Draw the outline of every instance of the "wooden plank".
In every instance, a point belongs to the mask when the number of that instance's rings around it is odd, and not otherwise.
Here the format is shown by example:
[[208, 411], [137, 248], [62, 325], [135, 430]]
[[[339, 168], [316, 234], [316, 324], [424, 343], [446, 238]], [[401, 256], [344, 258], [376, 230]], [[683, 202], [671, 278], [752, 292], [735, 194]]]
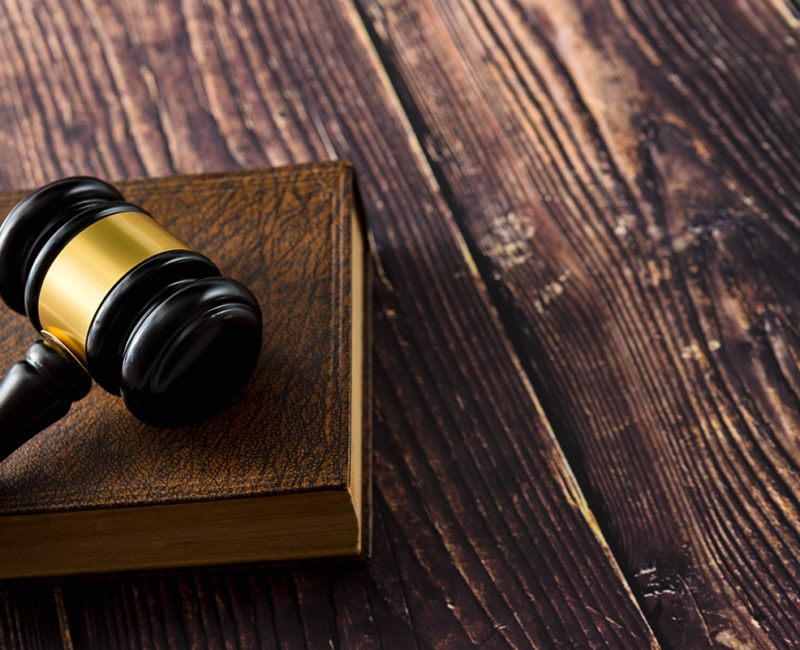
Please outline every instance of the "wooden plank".
[[626, 0], [601, 3], [500, 0], [492, 2], [357, 0], [433, 168], [460, 223], [505, 324], [596, 512], [660, 639], [673, 648], [790, 646], [800, 637], [798, 599], [800, 524], [798, 335], [800, 238], [798, 230], [798, 99], [800, 95], [796, 6], [780, 3]]
[[[494, 309], [472, 258], [353, 5], [346, 2], [219, 0], [147, 3], [51, 0], [35, 4], [6, 0], [0, 30], [11, 35], [0, 44], [0, 116], [8, 156], [0, 167], [5, 187], [23, 187], [76, 171], [114, 176], [214, 170], [338, 156], [356, 162], [372, 224], [380, 281], [376, 290], [375, 447], [376, 535], [374, 559], [368, 567], [320, 566], [137, 577], [66, 583], [60, 587], [70, 643], [103, 647], [192, 645], [394, 647], [532, 646], [647, 647], [656, 644], [567, 465]], [[51, 599], [51, 587], [3, 586], [3, 628]], [[20, 644], [27, 644], [37, 630], [24, 628]], [[30, 606], [20, 605], [19, 594], [29, 594]]]

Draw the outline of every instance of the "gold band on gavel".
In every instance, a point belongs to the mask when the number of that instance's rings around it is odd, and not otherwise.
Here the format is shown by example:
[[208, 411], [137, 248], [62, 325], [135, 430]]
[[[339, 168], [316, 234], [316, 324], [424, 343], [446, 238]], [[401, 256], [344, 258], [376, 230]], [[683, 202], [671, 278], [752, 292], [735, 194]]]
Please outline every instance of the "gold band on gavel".
[[86, 342], [92, 321], [103, 300], [120, 279], [141, 262], [157, 254], [172, 250], [191, 250], [186, 245], [159, 225], [147, 214], [132, 211], [112, 214], [90, 225], [75, 236], [55, 258], [46, 274], [41, 287], [38, 304], [38, 314], [42, 329], [60, 341], [86, 365]]

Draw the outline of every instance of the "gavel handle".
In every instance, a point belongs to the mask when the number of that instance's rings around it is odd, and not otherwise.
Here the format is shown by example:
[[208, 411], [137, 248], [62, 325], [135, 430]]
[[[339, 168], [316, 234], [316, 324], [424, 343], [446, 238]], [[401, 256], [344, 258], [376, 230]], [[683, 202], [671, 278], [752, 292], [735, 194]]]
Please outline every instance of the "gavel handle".
[[0, 462], [37, 433], [66, 415], [72, 403], [84, 397], [91, 387], [91, 378], [78, 361], [55, 343], [45, 340], [39, 340], [30, 347], [24, 360], [13, 365], [0, 385]]

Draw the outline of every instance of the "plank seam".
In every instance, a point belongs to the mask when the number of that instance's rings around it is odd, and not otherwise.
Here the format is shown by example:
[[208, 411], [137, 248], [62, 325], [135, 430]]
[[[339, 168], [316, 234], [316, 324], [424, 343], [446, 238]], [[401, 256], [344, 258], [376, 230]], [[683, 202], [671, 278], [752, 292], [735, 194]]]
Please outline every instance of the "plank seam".
[[509, 314], [501, 295], [502, 283], [492, 281], [492, 271], [490, 265], [470, 235], [460, 215], [462, 208], [445, 176], [423, 143], [433, 137], [424, 119], [393, 60], [391, 53], [384, 47], [361, 0], [352, 0], [353, 6], [368, 38], [385, 73], [390, 92], [394, 94], [397, 107], [401, 110], [410, 131], [408, 135], [416, 141], [414, 148], [423, 159], [424, 166], [434, 188], [439, 191], [452, 216], [459, 235], [463, 239], [465, 259], [470, 268], [486, 289], [490, 304], [495, 309], [500, 324], [510, 346], [513, 359], [519, 370], [521, 380], [526, 384], [553, 442], [556, 452], [560, 454], [572, 485], [564, 485], [565, 493], [582, 505], [581, 510], [586, 522], [604, 548], [612, 566], [642, 618], [642, 622], [656, 641], [662, 646], [661, 640], [655, 633], [645, 613], [638, 595], [634, 592], [630, 578], [623, 572], [622, 567], [595, 512], [598, 508], [594, 504], [595, 499], [587, 499], [584, 484], [572, 469], [573, 463], [553, 425], [547, 409], [538, 396], [536, 376], [524, 354], [520, 336], [513, 324], [515, 320], [513, 314]]

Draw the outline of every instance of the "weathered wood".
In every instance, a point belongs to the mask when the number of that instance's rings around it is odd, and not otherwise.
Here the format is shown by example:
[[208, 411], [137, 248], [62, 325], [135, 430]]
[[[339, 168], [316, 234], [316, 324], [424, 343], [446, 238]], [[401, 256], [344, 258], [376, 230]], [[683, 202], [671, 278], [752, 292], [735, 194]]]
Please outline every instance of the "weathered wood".
[[797, 216], [798, 104], [797, 8], [783, 3], [728, 3], [627, 0], [603, 3], [502, 0], [487, 2], [358, 0], [435, 174], [450, 202], [517, 350], [598, 516], [660, 639], [672, 648], [793, 646], [800, 637], [799, 579], [800, 523], [798, 335], [800, 239]]
[[[468, 646], [648, 647], [656, 644], [566, 463], [494, 309], [471, 256], [355, 8], [351, 3], [223, 0], [146, 3], [52, 0], [34, 4], [8, 0], [0, 17], [0, 99], [0, 123], [9, 157], [0, 163], [0, 178], [7, 188], [35, 185], [58, 175], [80, 172], [116, 177], [254, 166], [337, 156], [357, 163], [378, 257], [375, 393], [375, 553], [370, 567], [315, 566], [108, 579], [61, 584], [7, 585], [0, 587], [2, 646], [35, 645], [39, 634], [51, 646], [60, 638], [64, 647], [213, 646], [463, 647]], [[15, 624], [40, 609], [57, 613], [40, 627]]]

